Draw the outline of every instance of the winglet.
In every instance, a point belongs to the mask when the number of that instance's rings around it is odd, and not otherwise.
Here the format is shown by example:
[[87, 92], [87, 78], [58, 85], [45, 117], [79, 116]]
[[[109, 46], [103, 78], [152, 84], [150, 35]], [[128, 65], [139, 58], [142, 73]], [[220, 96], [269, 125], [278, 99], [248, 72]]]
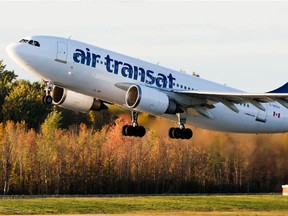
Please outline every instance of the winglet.
[[266, 93], [288, 93], [288, 82], [286, 83], [282, 86], [272, 91]]

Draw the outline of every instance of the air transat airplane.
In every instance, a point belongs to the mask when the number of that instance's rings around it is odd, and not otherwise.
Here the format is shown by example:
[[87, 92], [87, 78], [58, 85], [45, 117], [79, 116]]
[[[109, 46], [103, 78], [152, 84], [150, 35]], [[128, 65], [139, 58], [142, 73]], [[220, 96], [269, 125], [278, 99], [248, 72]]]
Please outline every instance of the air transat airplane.
[[139, 126], [137, 120], [139, 111], [173, 120], [179, 125], [169, 129], [169, 137], [179, 139], [190, 139], [193, 134], [191, 129], [185, 127], [185, 123], [198, 127], [213, 130], [244, 133], [279, 133], [288, 131], [288, 83], [277, 89], [269, 92], [260, 94], [248, 93], [223, 85], [219, 84], [150, 63], [98, 47], [70, 39], [48, 36], [33, 36], [22, 39], [17, 43], [10, 44], [7, 48], [8, 55], [25, 70], [41, 78], [45, 84], [46, 93], [42, 99], [45, 104], [53, 104], [76, 111], [100, 110], [107, 109], [107, 104], [116, 104], [131, 110], [132, 123], [124, 126], [122, 132], [126, 136], [136, 136], [141, 137], [145, 135], [146, 130], [143, 126]]

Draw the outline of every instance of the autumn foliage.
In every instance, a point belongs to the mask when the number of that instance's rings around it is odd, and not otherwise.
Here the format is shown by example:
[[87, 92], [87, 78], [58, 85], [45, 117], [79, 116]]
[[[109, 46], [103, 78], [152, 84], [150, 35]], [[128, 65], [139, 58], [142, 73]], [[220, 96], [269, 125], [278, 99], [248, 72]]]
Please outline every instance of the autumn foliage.
[[0, 59], [0, 194], [98, 194], [195, 193], [240, 193], [281, 192], [281, 185], [288, 183], [288, 134], [260, 135], [232, 134], [193, 129], [195, 136], [190, 140], [177, 140], [168, 138], [168, 130], [174, 123], [143, 114], [139, 115], [139, 123], [147, 128], [147, 134], [144, 138], [123, 137], [121, 133], [123, 125], [130, 123], [130, 118], [128, 113], [114, 106], [100, 112], [76, 113], [50, 106], [42, 106], [43, 87], [38, 83], [33, 83], [23, 80], [16, 80], [17, 76], [13, 71], [7, 71]]
[[10, 121], [0, 124], [0, 193], [5, 194], [102, 194], [193, 193], [239, 193], [280, 192], [282, 184], [288, 183], [288, 138], [287, 134], [269, 135], [252, 135], [230, 134], [194, 129], [195, 135], [191, 141], [169, 139], [167, 135], [162, 135], [163, 127], [167, 125], [166, 121], [157, 119], [158, 128], [151, 126], [144, 138], [122, 137], [121, 132], [122, 126], [128, 123], [129, 118], [121, 116], [112, 124], [104, 126], [101, 130], [93, 130], [83, 124], [65, 129], [60, 129], [57, 125], [61, 119], [59, 112], [53, 111], [47, 118], [37, 133], [34, 129], [27, 129], [26, 123], [14, 123]]

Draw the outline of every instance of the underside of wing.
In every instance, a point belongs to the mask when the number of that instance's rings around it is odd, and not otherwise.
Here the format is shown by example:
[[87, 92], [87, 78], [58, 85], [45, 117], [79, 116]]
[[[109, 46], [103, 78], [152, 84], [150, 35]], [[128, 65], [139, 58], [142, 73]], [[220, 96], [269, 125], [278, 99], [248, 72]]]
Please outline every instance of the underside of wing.
[[252, 104], [253, 105], [259, 109], [263, 111], [265, 111], [265, 107], [261, 104], [264, 103], [273, 102], [277, 102], [283, 106], [288, 109], [288, 93], [270, 93], [272, 92], [266, 93], [256, 94], [252, 93], [232, 92], [219, 92], [199, 91], [175, 91], [175, 93], [181, 94], [185, 94], [198, 98], [205, 99], [210, 102], [206, 104], [221, 103], [223, 104], [227, 107], [233, 111], [238, 113], [239, 111], [235, 104], [248, 103]]
[[[236, 104], [251, 104], [260, 110], [265, 111], [266, 109], [264, 103], [272, 103], [276, 102], [288, 109], [288, 82], [286, 84], [272, 91], [265, 93], [247, 93], [238, 91], [228, 91], [223, 92], [217, 91], [201, 91], [195, 90], [191, 91], [181, 90], [166, 90], [160, 89], [154, 88], [154, 89], [158, 91], [162, 91], [165, 93], [182, 108], [186, 109], [194, 115], [200, 115], [208, 118], [213, 119], [214, 117], [210, 111], [211, 109], [215, 108], [214, 104], [221, 103], [234, 112], [239, 113], [239, 108]], [[127, 91], [134, 83], [116, 83], [115, 86], [125, 91]], [[142, 86], [141, 88], [153, 88], [153, 87]], [[183, 96], [185, 97], [178, 97]]]

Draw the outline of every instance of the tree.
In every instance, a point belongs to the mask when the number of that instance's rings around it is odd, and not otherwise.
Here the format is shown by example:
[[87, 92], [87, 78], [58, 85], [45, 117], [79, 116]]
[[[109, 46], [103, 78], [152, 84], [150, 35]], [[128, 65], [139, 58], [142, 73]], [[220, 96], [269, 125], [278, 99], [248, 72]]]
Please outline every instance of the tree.
[[28, 81], [22, 80], [18, 80], [14, 83], [10, 93], [6, 96], [3, 108], [3, 121], [11, 120], [17, 122], [25, 121], [29, 129], [30, 128], [34, 128], [38, 129], [40, 125], [45, 119], [48, 114], [51, 110], [51, 106], [43, 106], [42, 102], [43, 90], [41, 87], [40, 83], [36, 82], [32, 83], [32, 84]]
[[[36, 141], [36, 145], [38, 150], [36, 154], [38, 164], [41, 164], [38, 168], [39, 170], [38, 174], [39, 178], [38, 177], [39, 192], [43, 194], [47, 194], [52, 193], [50, 189], [55, 181], [59, 182], [60, 174], [59, 175], [60, 170], [59, 166], [62, 165], [58, 159], [58, 150], [57, 145], [62, 143], [60, 141], [63, 136], [62, 132], [59, 128], [60, 122], [62, 117], [60, 112], [55, 110], [49, 114], [41, 126], [41, 130], [38, 134]], [[59, 189], [56, 190], [59, 191]]]
[[61, 123], [60, 123], [62, 119], [62, 114], [59, 110], [58, 112], [56, 109], [54, 110], [50, 113], [49, 113], [47, 117], [42, 125], [42, 128], [41, 128], [44, 133], [48, 132], [52, 130], [56, 130], [56, 129], [60, 128]]
[[3, 64], [3, 60], [0, 60], [0, 122], [3, 122], [3, 118], [2, 107], [4, 103], [5, 99], [5, 98], [9, 93], [12, 87], [13, 80], [14, 81], [17, 77], [17, 75], [12, 71], [5, 70], [6, 66], [6, 65]]
[[17, 139], [17, 132], [16, 128], [20, 125], [15, 125], [13, 122], [9, 121], [4, 125], [2, 123], [0, 126], [1, 130], [0, 135], [1, 141], [0, 145], [1, 149], [0, 150], [2, 157], [1, 156], [2, 164], [2, 168], [4, 172], [3, 175], [3, 183], [4, 181], [3, 194], [5, 195], [9, 193], [10, 185], [10, 179], [13, 174], [13, 168], [15, 160], [15, 155]]

